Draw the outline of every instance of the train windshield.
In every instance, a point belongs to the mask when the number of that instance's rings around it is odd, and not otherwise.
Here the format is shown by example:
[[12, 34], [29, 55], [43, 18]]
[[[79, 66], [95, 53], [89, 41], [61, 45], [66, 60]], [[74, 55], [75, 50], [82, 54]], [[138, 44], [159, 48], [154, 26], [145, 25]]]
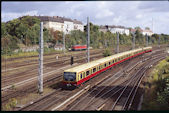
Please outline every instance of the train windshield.
[[67, 81], [75, 81], [76, 79], [76, 72], [64, 72], [64, 80]]

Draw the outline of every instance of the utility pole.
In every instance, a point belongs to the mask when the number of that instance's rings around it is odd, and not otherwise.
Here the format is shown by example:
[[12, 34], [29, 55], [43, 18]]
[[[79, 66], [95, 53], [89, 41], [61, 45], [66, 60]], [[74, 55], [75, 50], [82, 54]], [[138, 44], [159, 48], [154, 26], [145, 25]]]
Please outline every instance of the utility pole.
[[63, 31], [63, 51], [65, 55], [65, 33]]
[[87, 62], [90, 62], [90, 49], [89, 51], [90, 43], [90, 30], [89, 17], [87, 17]]
[[152, 33], [153, 31], [153, 17], [152, 19]]
[[133, 44], [132, 49], [135, 49], [135, 33], [133, 33], [133, 41], [132, 46]]
[[119, 53], [119, 32], [117, 32], [117, 44], [116, 53]]
[[38, 85], [39, 93], [43, 93], [43, 22], [41, 22], [40, 25], [40, 33], [39, 46], [39, 79], [38, 77], [39, 84]]
[[160, 48], [160, 35], [159, 37], [158, 44]]
[[146, 47], [148, 47], [148, 35], [146, 33]]

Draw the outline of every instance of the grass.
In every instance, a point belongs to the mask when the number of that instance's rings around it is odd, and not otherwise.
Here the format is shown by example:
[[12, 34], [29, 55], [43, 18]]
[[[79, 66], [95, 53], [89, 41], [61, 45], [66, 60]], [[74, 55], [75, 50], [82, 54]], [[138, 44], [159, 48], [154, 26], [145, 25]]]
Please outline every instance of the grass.
[[[13, 111], [16, 106], [19, 105], [24, 105], [30, 103], [32, 101], [34, 101], [39, 98], [43, 96], [42, 95], [40, 95], [37, 93], [31, 93], [27, 95], [26, 95], [23, 97], [19, 97], [10, 99], [7, 104], [3, 105], [2, 106], [2, 111]], [[52, 91], [54, 91], [50, 88], [44, 88], [44, 90], [43, 95], [45, 95], [51, 92]]]
[[[17, 53], [13, 53], [10, 55], [2, 55], [2, 58], [5, 59], [15, 58], [22, 57], [36, 56], [40, 55], [39, 54], [39, 52], [37, 51], [25, 52], [21, 52], [21, 51]], [[55, 53], [61, 53], [63, 52], [59, 50], [55, 50], [51, 48], [44, 48], [44, 54]]]
[[11, 98], [13, 99], [10, 99], [8, 103], [6, 105], [2, 106], [2, 111], [12, 111], [15, 106], [16, 108], [16, 106], [18, 102], [16, 98]]

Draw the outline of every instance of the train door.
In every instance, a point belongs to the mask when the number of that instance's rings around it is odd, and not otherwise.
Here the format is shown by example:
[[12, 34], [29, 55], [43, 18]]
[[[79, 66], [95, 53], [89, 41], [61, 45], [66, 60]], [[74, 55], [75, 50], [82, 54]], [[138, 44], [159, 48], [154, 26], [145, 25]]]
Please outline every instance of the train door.
[[78, 76], [78, 81], [81, 80], [81, 73], [79, 73]]
[[92, 69], [90, 69], [90, 76], [93, 72]]
[[79, 81], [79, 73], [77, 73], [76, 77], [76, 81]]
[[83, 78], [83, 76], [81, 72], [80, 77], [82, 80]]
[[85, 72], [83, 72], [83, 78], [87, 77], [85, 76]]

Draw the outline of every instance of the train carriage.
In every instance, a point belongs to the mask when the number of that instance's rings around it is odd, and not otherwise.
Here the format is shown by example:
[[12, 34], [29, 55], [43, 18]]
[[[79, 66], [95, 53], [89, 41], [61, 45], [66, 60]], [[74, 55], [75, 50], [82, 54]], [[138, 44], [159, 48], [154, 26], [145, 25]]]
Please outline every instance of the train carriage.
[[72, 47], [72, 51], [76, 51], [85, 50], [87, 49], [87, 46], [85, 45], [73, 45]]
[[105, 71], [113, 66], [125, 61], [132, 58], [147, 52], [151, 52], [152, 51], [152, 47], [144, 47], [146, 48], [141, 48], [124, 52], [120, 53], [110, 56], [99, 59], [91, 62], [87, 63], [71, 68], [64, 71], [63, 82], [66, 85], [70, 85], [77, 86], [83, 83], [91, 78], [104, 71]]

